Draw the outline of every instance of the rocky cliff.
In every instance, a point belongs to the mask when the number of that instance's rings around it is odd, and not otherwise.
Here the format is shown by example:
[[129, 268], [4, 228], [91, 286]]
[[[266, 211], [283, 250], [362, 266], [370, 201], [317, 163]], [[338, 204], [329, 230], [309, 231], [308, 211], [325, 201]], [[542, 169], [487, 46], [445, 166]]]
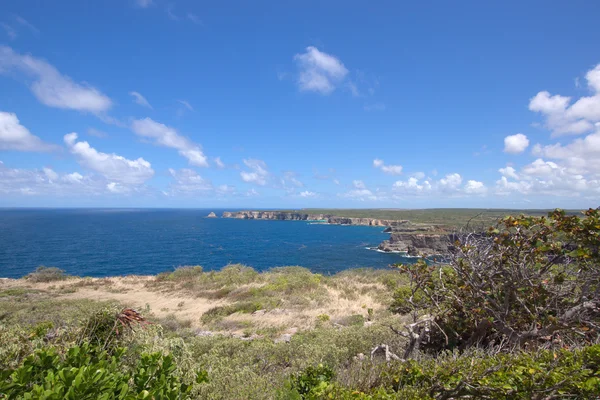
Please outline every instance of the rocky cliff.
[[206, 218], [217, 218], [217, 216], [214, 212], [210, 212]]
[[405, 252], [409, 255], [414, 256], [420, 256], [445, 255], [449, 253], [455, 238], [453, 234], [410, 233], [402, 232], [392, 232], [389, 240], [384, 240], [378, 247], [378, 249], [387, 252]]
[[411, 255], [423, 255], [427, 256], [448, 254], [449, 248], [454, 240], [452, 235], [445, 233], [435, 226], [423, 224], [414, 224], [407, 220], [390, 220], [367, 218], [359, 218], [341, 217], [325, 214], [312, 214], [297, 212], [271, 211], [240, 211], [236, 212], [224, 212], [222, 218], [251, 219], [278, 220], [319, 221], [324, 223], [344, 225], [361, 225], [386, 227], [385, 232], [390, 234], [389, 240], [385, 240], [376, 248], [385, 252], [405, 252]]
[[349, 225], [385, 226], [398, 226], [409, 223], [409, 221], [403, 220], [388, 220], [368, 218], [356, 218], [340, 217], [324, 214], [311, 214], [294, 212], [264, 211], [239, 211], [237, 212], [224, 212], [222, 216], [224, 218], [251, 219], [278, 220], [287, 220], [318, 221], [332, 224]]

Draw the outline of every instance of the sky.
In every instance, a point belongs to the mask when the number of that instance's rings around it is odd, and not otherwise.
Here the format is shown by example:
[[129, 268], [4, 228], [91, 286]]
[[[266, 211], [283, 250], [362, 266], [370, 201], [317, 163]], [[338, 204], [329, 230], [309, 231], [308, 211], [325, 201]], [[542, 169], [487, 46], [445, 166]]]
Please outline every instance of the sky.
[[474, 207], [493, 208], [584, 208], [600, 206], [600, 24], [600, 1], [585, 1], [377, 1], [262, 1], [120, 0], [86, 1], [0, 0], [0, 207], [103, 207], [300, 208], [305, 207], [388, 208]]

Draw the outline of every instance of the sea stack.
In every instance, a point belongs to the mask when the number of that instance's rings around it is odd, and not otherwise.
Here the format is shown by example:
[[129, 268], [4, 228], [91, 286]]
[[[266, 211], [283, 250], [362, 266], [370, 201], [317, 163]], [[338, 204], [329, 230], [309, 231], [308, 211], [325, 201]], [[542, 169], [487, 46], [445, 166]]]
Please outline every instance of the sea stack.
[[210, 212], [207, 217], [208, 218], [217, 218], [217, 216], [214, 212]]

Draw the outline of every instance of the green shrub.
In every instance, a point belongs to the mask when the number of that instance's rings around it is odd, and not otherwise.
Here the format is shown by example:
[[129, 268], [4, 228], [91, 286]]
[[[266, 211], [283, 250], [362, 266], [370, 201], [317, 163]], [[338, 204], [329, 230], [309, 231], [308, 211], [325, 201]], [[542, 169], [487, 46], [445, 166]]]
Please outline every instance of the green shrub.
[[206, 324], [239, 312], [240, 313], [250, 314], [263, 308], [262, 304], [258, 302], [238, 302], [230, 305], [214, 307], [205, 312], [201, 317], [201, 321]]
[[36, 283], [41, 282], [48, 282], [65, 280], [70, 276], [66, 274], [65, 275], [65, 271], [56, 267], [51, 267], [39, 266], [35, 271], [29, 274], [24, 277], [28, 281]]
[[157, 275], [156, 279], [160, 281], [160, 280], [175, 281], [184, 281], [191, 280], [200, 276], [203, 272], [203, 266], [182, 266], [177, 268], [171, 273], [165, 272]]
[[[175, 373], [176, 367], [172, 356], [164, 356], [160, 353], [142, 354], [134, 368], [128, 369], [122, 361], [125, 349], [116, 349], [111, 355], [92, 345], [85, 344], [70, 348], [65, 355], [61, 355], [55, 348], [49, 347], [38, 351], [24, 360], [23, 364], [14, 370], [5, 370], [0, 373], [0, 394], [9, 399], [24, 398], [63, 399], [184, 399], [189, 398], [192, 386], [183, 382]], [[197, 382], [206, 379], [206, 373], [199, 373]]]
[[487, 355], [480, 352], [469, 352], [465, 354], [447, 353], [435, 359], [412, 360], [389, 365], [383, 383], [366, 391], [358, 391], [338, 385], [327, 388], [327, 398], [394, 399], [495, 399], [499, 400], [510, 399], [521, 400], [556, 398], [591, 399], [600, 396], [600, 344], [573, 351], [565, 350], [554, 351], [548, 350], [526, 353]]
[[299, 394], [301, 399], [308, 399], [317, 398], [325, 393], [334, 376], [333, 369], [322, 364], [315, 366], [310, 366], [305, 369], [291, 378], [291, 389]]

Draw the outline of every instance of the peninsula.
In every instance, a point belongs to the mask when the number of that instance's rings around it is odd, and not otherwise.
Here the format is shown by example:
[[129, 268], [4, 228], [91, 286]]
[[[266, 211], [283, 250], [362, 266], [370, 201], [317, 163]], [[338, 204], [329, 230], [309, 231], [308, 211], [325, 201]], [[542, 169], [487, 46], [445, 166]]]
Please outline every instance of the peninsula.
[[339, 216], [327, 213], [311, 213], [299, 211], [248, 211], [224, 212], [222, 218], [269, 220], [292, 221], [312, 221], [327, 224], [373, 226], [386, 227], [385, 233], [390, 233], [390, 237], [379, 244], [376, 249], [385, 252], [403, 253], [413, 256], [421, 255], [426, 256], [443, 255], [447, 254], [452, 241], [452, 234], [449, 228], [436, 224], [416, 223], [406, 219], [384, 219], [380, 218]]

